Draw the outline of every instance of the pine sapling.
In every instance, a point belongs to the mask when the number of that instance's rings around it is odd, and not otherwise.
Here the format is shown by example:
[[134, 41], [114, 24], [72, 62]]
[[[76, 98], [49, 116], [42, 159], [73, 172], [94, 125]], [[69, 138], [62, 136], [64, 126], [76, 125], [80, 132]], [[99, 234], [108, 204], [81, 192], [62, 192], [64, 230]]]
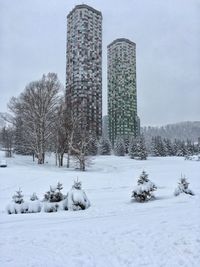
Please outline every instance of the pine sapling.
[[38, 198], [35, 192], [30, 196], [30, 200], [33, 201], [39, 200], [38, 199]]
[[44, 201], [51, 202], [59, 202], [63, 200], [64, 198], [64, 197], [61, 191], [63, 188], [62, 184], [58, 182], [57, 186], [55, 187], [50, 186], [50, 190], [45, 193], [44, 197]]
[[22, 193], [22, 189], [21, 191], [20, 187], [18, 191], [16, 191], [16, 195], [15, 193], [12, 198], [15, 203], [18, 204], [22, 204], [24, 202]]
[[174, 195], [177, 196], [182, 193], [188, 194], [190, 195], [194, 195], [193, 191], [188, 188], [189, 187], [189, 183], [187, 181], [186, 177], [181, 177], [179, 183], [178, 181], [178, 186], [175, 190]]
[[143, 171], [138, 180], [137, 185], [132, 192], [132, 198], [139, 202], [145, 202], [155, 197], [153, 193], [157, 188], [154, 183], [151, 182], [148, 178], [148, 174], [144, 171]]
[[82, 189], [82, 184], [78, 179], [78, 177], [76, 181], [74, 181], [74, 185], [73, 185], [71, 190], [69, 191], [67, 195], [67, 199], [64, 201], [67, 203], [63, 205], [67, 206], [67, 209], [75, 211], [78, 210], [84, 210], [90, 207], [90, 203], [85, 193]]

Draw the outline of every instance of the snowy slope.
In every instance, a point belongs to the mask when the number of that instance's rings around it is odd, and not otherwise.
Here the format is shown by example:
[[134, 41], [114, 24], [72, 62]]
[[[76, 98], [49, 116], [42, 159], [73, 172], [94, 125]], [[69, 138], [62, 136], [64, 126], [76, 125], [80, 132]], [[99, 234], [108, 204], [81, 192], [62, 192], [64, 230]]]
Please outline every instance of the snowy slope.
[[[88, 171], [83, 173], [70, 169], [54, 167], [52, 158], [43, 166], [38, 166], [28, 157], [17, 156], [9, 160], [7, 168], [0, 168], [0, 266], [5, 267], [67, 267], [94, 267], [153, 266], [151, 267], [164, 266], [174, 267], [181, 266], [189, 266], [200, 267], [200, 162], [192, 161], [185, 161], [181, 158], [150, 158], [146, 161], [136, 161], [126, 157], [104, 156], [95, 157], [94, 164]], [[10, 201], [13, 194], [20, 186], [27, 200], [32, 193], [36, 192], [41, 199], [51, 184], [55, 186], [59, 180], [63, 185], [65, 194], [71, 187], [77, 175], [82, 182], [83, 187], [91, 203], [91, 207], [83, 211], [61, 211], [57, 213], [46, 213], [7, 215], [5, 211], [6, 204]], [[159, 187], [155, 193], [157, 200], [146, 203], [130, 202], [131, 191], [143, 169], [147, 171], [151, 180]], [[173, 193], [182, 172], [189, 180], [191, 189], [197, 194], [193, 197], [189, 196], [174, 197]]]

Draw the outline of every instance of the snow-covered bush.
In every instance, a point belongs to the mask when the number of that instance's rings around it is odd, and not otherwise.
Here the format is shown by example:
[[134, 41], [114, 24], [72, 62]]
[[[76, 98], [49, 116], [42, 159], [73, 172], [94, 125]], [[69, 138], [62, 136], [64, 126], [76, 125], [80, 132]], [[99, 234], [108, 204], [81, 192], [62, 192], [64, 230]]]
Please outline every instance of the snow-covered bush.
[[44, 200], [43, 211], [48, 212], [57, 212], [61, 205], [61, 203], [60, 203], [64, 198], [64, 196], [61, 191], [63, 188], [62, 184], [58, 182], [57, 186], [55, 187], [50, 186], [50, 190], [46, 192], [44, 196]]
[[30, 200], [33, 201], [38, 200], [38, 198], [36, 194], [37, 193], [33, 193], [30, 197]]
[[42, 207], [41, 203], [38, 198], [36, 194], [37, 193], [33, 193], [30, 197], [30, 201], [28, 203], [28, 211], [26, 212], [31, 213], [35, 213], [40, 212]]
[[144, 202], [149, 200], [155, 197], [153, 193], [157, 188], [154, 183], [151, 182], [148, 178], [148, 174], [144, 171], [143, 171], [138, 180], [137, 185], [133, 190], [132, 192], [132, 196], [136, 201], [140, 202]]
[[74, 185], [73, 185], [71, 190], [68, 193], [66, 198], [63, 202], [63, 208], [66, 209], [75, 211], [78, 210], [82, 210], [86, 209], [90, 207], [90, 202], [87, 197], [85, 193], [82, 189], [82, 187], [81, 182], [77, 180], [78, 181], [74, 181]]
[[13, 214], [24, 213], [24, 210], [25, 206], [23, 205], [24, 203], [22, 192], [23, 191], [19, 188], [18, 192], [17, 190], [16, 192], [12, 197], [12, 202], [6, 207], [6, 211], [7, 209], [8, 214]]
[[22, 189], [21, 191], [20, 187], [18, 191], [16, 191], [16, 195], [15, 193], [12, 198], [14, 203], [18, 204], [22, 204], [24, 202], [22, 193]]
[[181, 177], [180, 181], [178, 182], [178, 186], [175, 190], [174, 195], [177, 196], [182, 193], [188, 194], [190, 195], [194, 195], [193, 191], [188, 188], [189, 184], [187, 181], [188, 180], [184, 177]]
[[26, 202], [28, 206], [27, 214], [28, 213], [37, 213], [41, 211], [42, 206], [40, 201], [39, 200], [36, 200], [32, 201]]
[[188, 156], [185, 156], [185, 160], [198, 161], [200, 161], [200, 155], [196, 155], [190, 156], [186, 155]]
[[37, 197], [35, 193], [30, 197], [30, 200], [32, 200], [28, 202], [23, 200], [23, 197], [21, 189], [20, 188], [12, 198], [14, 200], [9, 204], [8, 204], [6, 209], [9, 215], [10, 214], [28, 213], [33, 213], [40, 212], [41, 210], [41, 204]]
[[50, 190], [45, 193], [44, 197], [44, 201], [53, 202], [59, 202], [63, 200], [64, 198], [64, 196], [61, 191], [63, 189], [62, 184], [58, 182], [57, 186], [55, 187], [50, 186]]
[[55, 203], [45, 202], [44, 201], [43, 207], [43, 211], [46, 212], [50, 213], [51, 212], [57, 212], [60, 207], [59, 203], [53, 202]]

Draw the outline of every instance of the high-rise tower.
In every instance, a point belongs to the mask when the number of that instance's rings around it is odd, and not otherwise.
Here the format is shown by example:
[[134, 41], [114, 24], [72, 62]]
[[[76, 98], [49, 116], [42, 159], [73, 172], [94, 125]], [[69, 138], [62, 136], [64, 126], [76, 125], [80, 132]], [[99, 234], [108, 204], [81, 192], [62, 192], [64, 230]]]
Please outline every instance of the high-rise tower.
[[113, 41], [108, 47], [108, 73], [107, 77], [108, 81], [108, 105], [109, 127], [109, 138], [113, 144], [117, 136], [129, 137], [132, 136], [137, 136], [139, 132], [137, 112], [137, 101], [136, 78], [136, 44], [129, 40], [124, 38], [120, 38]]
[[67, 45], [66, 56], [67, 60], [66, 69], [66, 96], [67, 104], [75, 116], [82, 115], [86, 124], [88, 131], [96, 136], [100, 136], [102, 131], [102, 13], [87, 5], [83, 4], [84, 5], [78, 5], [67, 15]]

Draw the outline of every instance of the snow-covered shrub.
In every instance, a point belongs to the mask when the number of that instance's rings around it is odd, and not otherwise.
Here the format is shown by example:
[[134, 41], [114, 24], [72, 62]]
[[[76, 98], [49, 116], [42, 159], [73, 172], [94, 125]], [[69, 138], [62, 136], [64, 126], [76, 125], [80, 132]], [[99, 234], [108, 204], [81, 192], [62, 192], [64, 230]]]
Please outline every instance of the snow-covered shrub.
[[45, 193], [44, 197], [44, 201], [53, 202], [59, 202], [63, 200], [64, 198], [64, 196], [61, 191], [63, 189], [62, 184], [58, 182], [57, 186], [55, 187], [50, 186], [50, 190]]
[[62, 203], [60, 203], [64, 198], [64, 196], [61, 191], [63, 189], [62, 184], [58, 182], [57, 186], [55, 187], [50, 186], [50, 190], [45, 193], [43, 202], [44, 200], [43, 210], [46, 212], [57, 212], [61, 205], [60, 204]]
[[8, 214], [12, 214], [27, 213], [33, 213], [40, 212], [41, 210], [41, 204], [37, 197], [35, 193], [32, 195], [29, 202], [23, 200], [23, 197], [21, 189], [20, 188], [12, 198], [14, 200], [9, 204], [8, 204], [6, 209], [7, 209]]
[[66, 209], [72, 210], [74, 211], [78, 210], [82, 210], [86, 209], [90, 207], [90, 202], [87, 197], [85, 193], [82, 189], [82, 187], [81, 182], [77, 180], [78, 181], [74, 181], [74, 185], [73, 185], [71, 190], [68, 192], [67, 197], [63, 204], [63, 208]]
[[154, 183], [151, 182], [148, 178], [148, 174], [144, 171], [143, 171], [138, 180], [137, 185], [133, 190], [132, 192], [132, 196], [136, 201], [140, 202], [144, 202], [149, 200], [155, 197], [153, 193], [157, 188]]
[[23, 209], [22, 204], [10, 203], [9, 203], [6, 208], [7, 213], [10, 214], [14, 214], [23, 213]]
[[37, 193], [33, 193], [30, 197], [30, 201], [28, 203], [28, 211], [26, 212], [31, 213], [36, 213], [41, 211], [41, 207], [42, 207], [41, 203], [38, 198], [36, 194]]
[[184, 177], [181, 177], [180, 181], [178, 182], [178, 186], [175, 190], [174, 195], [177, 196], [182, 193], [188, 194], [190, 195], [194, 195], [193, 191], [188, 188], [189, 184], [187, 181], [188, 180]]
[[44, 201], [43, 210], [45, 212], [50, 212], [48, 213], [53, 212], [57, 212], [60, 207], [59, 203], [53, 202], [55, 203], [45, 202]]
[[12, 198], [14, 203], [18, 204], [22, 204], [24, 202], [22, 193], [22, 189], [21, 191], [20, 187], [18, 191], [16, 191], [16, 195], [15, 193]]
[[42, 206], [40, 201], [38, 200], [33, 200], [35, 201], [31, 201], [27, 202], [28, 206], [27, 214], [28, 213], [37, 213], [41, 211]]
[[25, 207], [23, 204], [24, 204], [23, 195], [22, 196], [22, 191], [19, 187], [19, 190], [14, 194], [12, 198], [12, 202], [6, 207], [6, 209], [8, 213], [9, 214], [13, 214], [24, 213]]
[[33, 201], [38, 200], [38, 198], [36, 194], [37, 193], [33, 193], [30, 197], [30, 200]]

